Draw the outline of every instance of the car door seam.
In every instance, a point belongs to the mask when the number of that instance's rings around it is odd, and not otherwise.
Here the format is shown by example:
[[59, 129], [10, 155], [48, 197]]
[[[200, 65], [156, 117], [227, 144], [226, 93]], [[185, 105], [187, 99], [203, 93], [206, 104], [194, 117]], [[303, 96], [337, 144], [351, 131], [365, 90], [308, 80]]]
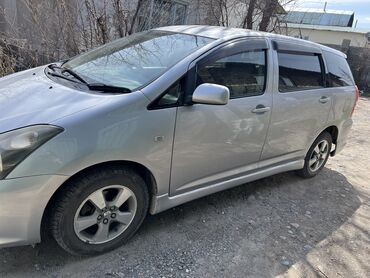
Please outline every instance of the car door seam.
[[175, 121], [173, 130], [172, 143], [171, 153], [170, 164], [169, 176], [168, 191], [168, 195], [171, 196], [171, 184], [172, 178], [173, 160], [174, 150], [175, 140], [177, 124], [178, 111], [179, 107], [176, 107], [175, 117]]
[[[268, 55], [266, 55], [267, 57], [266, 62], [267, 68], [268, 66], [266, 73], [266, 89], [270, 87], [270, 93], [271, 109], [269, 112], [269, 117], [267, 125], [267, 129], [265, 134], [264, 143], [263, 143], [259, 157], [258, 163], [261, 161], [263, 153], [267, 140], [270, 130], [272, 115], [274, 108], [274, 90], [276, 79], [274, 74], [270, 74], [271, 80], [269, 80], [269, 71], [270, 71], [274, 72], [275, 64], [275, 58], [273, 54], [272, 49], [271, 40], [267, 39], [267, 43], [269, 47], [266, 51]], [[268, 61], [269, 56], [270, 58], [271, 61]], [[265, 94], [266, 92], [268, 90], [265, 90]]]

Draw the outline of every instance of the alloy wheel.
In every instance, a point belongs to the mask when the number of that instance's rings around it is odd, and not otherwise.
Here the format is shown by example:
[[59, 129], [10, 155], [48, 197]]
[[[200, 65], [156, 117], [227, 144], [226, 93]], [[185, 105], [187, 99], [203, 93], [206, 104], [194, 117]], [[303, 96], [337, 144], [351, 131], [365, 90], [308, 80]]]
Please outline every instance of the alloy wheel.
[[81, 204], [77, 210], [74, 219], [74, 230], [78, 238], [83, 241], [90, 244], [100, 244], [108, 242], [116, 238], [120, 235], [127, 229], [134, 218], [137, 210], [137, 202], [135, 194], [128, 188], [122, 185], [110, 185], [96, 191], [89, 195]]
[[309, 167], [312, 172], [314, 172], [318, 171], [325, 162], [326, 159], [329, 154], [329, 143], [325, 140], [323, 140], [319, 142], [313, 150], [311, 156], [309, 160]]

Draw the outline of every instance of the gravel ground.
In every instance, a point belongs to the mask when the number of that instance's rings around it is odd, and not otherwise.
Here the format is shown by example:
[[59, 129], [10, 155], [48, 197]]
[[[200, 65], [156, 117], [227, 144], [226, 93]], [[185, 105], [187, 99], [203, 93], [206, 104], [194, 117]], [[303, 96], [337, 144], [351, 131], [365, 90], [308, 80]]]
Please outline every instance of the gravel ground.
[[197, 200], [154, 216], [149, 216], [137, 235], [127, 245], [107, 254], [89, 258], [80, 258], [72, 257], [62, 251], [51, 241], [34, 247], [19, 247], [0, 250], [0, 277], [181, 277], [370, 277], [370, 168], [370, 99], [361, 98], [354, 116], [355, 123], [346, 148], [342, 153], [330, 159], [326, 167], [319, 176], [309, 180], [304, 180], [291, 173], [280, 174]]

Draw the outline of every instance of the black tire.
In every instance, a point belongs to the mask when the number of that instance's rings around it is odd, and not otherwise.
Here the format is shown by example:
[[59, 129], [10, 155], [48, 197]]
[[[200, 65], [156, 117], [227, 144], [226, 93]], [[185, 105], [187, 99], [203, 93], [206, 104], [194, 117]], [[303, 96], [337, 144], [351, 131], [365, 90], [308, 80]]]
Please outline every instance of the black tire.
[[[140, 226], [147, 214], [149, 203], [149, 195], [147, 187], [142, 177], [132, 170], [127, 168], [117, 167], [106, 167], [92, 170], [77, 178], [68, 182], [60, 193], [52, 209], [50, 223], [49, 221], [52, 235], [58, 244], [66, 251], [74, 255], [94, 255], [112, 250], [124, 244], [133, 236]], [[105, 243], [97, 244], [92, 244], [82, 241], [76, 234], [74, 228], [74, 218], [77, 211], [81, 204], [94, 192], [109, 185], [123, 185], [128, 188], [134, 193], [137, 203], [135, 215], [126, 229], [117, 237]]]
[[[329, 133], [325, 131], [319, 135], [310, 148], [305, 158], [304, 168], [300, 170], [296, 171], [298, 175], [304, 178], [311, 178], [317, 175], [322, 169], [325, 165], [330, 155], [330, 151], [332, 146], [332, 137]], [[314, 150], [318, 144], [324, 140], [327, 142], [328, 146], [328, 152], [320, 167], [319, 167], [313, 171], [310, 166], [310, 160], [312, 156], [313, 154], [314, 156]]]

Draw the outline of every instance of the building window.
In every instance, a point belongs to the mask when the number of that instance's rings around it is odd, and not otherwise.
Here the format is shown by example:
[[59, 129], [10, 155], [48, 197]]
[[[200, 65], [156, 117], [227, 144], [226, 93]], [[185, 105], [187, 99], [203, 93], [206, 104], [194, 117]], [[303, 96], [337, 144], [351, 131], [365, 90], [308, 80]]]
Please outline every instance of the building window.
[[186, 23], [186, 16], [187, 4], [179, 1], [163, 0], [147, 0], [148, 3], [141, 8], [139, 13], [137, 30], [141, 31], [163, 26], [174, 25], [181, 25]]

